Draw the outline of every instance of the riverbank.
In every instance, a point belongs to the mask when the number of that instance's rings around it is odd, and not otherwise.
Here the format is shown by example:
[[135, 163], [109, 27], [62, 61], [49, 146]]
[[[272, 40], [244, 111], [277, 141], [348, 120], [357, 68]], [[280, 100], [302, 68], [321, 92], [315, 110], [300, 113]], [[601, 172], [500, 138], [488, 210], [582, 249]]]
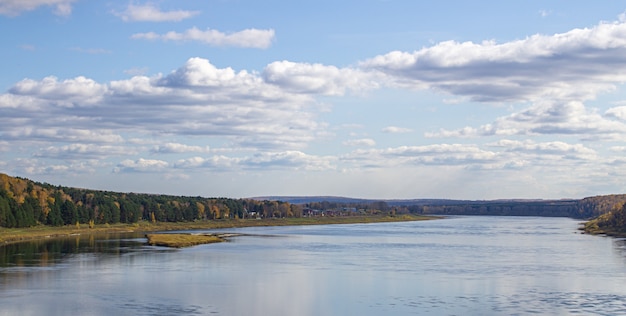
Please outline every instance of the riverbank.
[[626, 232], [622, 229], [615, 228], [609, 227], [599, 227], [596, 220], [590, 220], [583, 225], [580, 229], [584, 234], [595, 235], [604, 235], [612, 237], [622, 238], [626, 238]]
[[178, 233], [157, 233], [153, 234], [145, 234], [149, 245], [170, 247], [177, 248], [188, 247], [203, 244], [216, 243], [225, 241], [223, 234], [200, 234]]
[[254, 219], [238, 219], [212, 220], [188, 222], [159, 222], [155, 223], [144, 221], [131, 224], [113, 224], [95, 225], [92, 229], [86, 224], [62, 226], [57, 227], [44, 225], [27, 228], [0, 228], [0, 244], [4, 244], [32, 240], [63, 237], [74, 235], [105, 234], [112, 233], [134, 232], [143, 233], [163, 231], [231, 228], [246, 227], [312, 225], [347, 224], [393, 222], [428, 220], [442, 218], [435, 216], [424, 216], [403, 215], [399, 216], [362, 216], [328, 217], [284, 218]]

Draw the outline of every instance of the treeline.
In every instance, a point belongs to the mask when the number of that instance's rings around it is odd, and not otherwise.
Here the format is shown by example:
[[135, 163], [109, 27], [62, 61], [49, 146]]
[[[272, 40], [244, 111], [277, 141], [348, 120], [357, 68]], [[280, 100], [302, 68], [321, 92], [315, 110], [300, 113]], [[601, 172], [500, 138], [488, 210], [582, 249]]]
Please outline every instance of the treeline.
[[602, 214], [594, 219], [590, 221], [585, 224], [584, 230], [589, 233], [603, 233], [612, 234], [623, 236], [626, 234], [626, 202], [619, 202], [613, 206], [609, 212]]
[[345, 203], [324, 201], [307, 203], [305, 206], [313, 209], [328, 210], [347, 208], [354, 208], [368, 213], [377, 212], [384, 212], [392, 214], [446, 215], [480, 215], [503, 216], [537, 216], [560, 217], [581, 217], [579, 209], [578, 201], [574, 200], [562, 201], [530, 201], [526, 202], [518, 201], [449, 201], [452, 203], [447, 204], [443, 201], [435, 200], [432, 204], [419, 201], [419, 204], [409, 205], [394, 204], [390, 205], [384, 201], [376, 201], [368, 203]]
[[315, 201], [302, 204], [273, 200], [211, 198], [111, 192], [63, 187], [0, 174], [0, 227], [28, 227], [36, 225], [53, 225], [134, 223], [141, 220], [155, 222], [174, 222], [204, 220], [285, 217], [302, 217], [305, 209], [309, 215], [314, 210], [328, 211], [333, 210], [330, 214], [348, 215], [373, 214], [394, 215], [398, 214], [447, 215], [490, 215], [541, 216], [583, 218], [592, 218], [611, 213], [614, 218], [605, 220], [612, 225], [620, 222], [620, 211], [626, 203], [626, 194], [590, 197], [578, 200], [528, 201], [512, 200], [486, 201], [416, 200], [412, 202], [395, 203], [383, 201], [367, 200], [348, 202]]
[[55, 226], [75, 224], [100, 224], [133, 223], [142, 220], [156, 222], [173, 222], [237, 218], [302, 217], [302, 208], [298, 205], [277, 201], [259, 201], [244, 199], [210, 198], [112, 192], [81, 189], [55, 186], [0, 174], [0, 227], [28, 227], [41, 224]]
[[557, 200], [535, 201], [490, 201], [468, 202], [462, 204], [446, 205], [422, 205], [409, 207], [414, 212], [426, 215], [430, 214], [451, 215], [480, 215], [503, 216], [533, 216], [556, 217], [567, 217], [583, 219], [594, 218], [609, 212], [617, 205], [623, 205], [626, 201], [626, 194], [620, 194], [618, 195], [609, 195], [590, 197], [579, 200]]
[[388, 202], [384, 201], [378, 201], [351, 203], [346, 203], [334, 201], [317, 201], [304, 204], [308, 208], [323, 210], [328, 210], [352, 208], [367, 212], [385, 212], [399, 214], [407, 213], [425, 215], [478, 215], [501, 216], [533, 216], [556, 217], [567, 217], [585, 219], [594, 218], [610, 211], [617, 205], [623, 205], [626, 201], [626, 193], [617, 195], [610, 195], [590, 197], [579, 200], [511, 200], [483, 201], [433, 200], [417, 200], [397, 202], [392, 200]]
[[529, 202], [517, 201], [494, 202], [492, 201], [478, 202], [456, 205], [425, 205], [412, 208], [420, 214], [459, 215], [478, 215], [501, 216], [533, 216], [556, 217], [572, 217], [577, 218], [581, 217], [578, 207], [578, 201], [573, 200], [571, 201], [527, 201]]
[[351, 209], [369, 214], [375, 214], [387, 212], [392, 211], [396, 211], [399, 213], [409, 213], [408, 209], [403, 207], [390, 207], [387, 202], [383, 201], [368, 201], [364, 200], [359, 202], [348, 202], [326, 201], [319, 201], [304, 203], [303, 206], [307, 209], [319, 210], [323, 211], [336, 210], [342, 210]]

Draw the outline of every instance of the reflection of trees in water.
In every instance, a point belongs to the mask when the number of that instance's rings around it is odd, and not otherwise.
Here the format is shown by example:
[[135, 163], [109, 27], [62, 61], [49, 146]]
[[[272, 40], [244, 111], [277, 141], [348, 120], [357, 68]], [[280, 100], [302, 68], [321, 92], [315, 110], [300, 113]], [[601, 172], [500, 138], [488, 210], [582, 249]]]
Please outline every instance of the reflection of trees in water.
[[624, 258], [625, 261], [626, 259], [626, 239], [625, 239], [619, 238], [621, 239], [615, 239], [613, 243], [613, 247], [618, 254]]
[[44, 267], [54, 265], [62, 262], [62, 260], [77, 254], [90, 253], [97, 254], [103, 256], [118, 256], [140, 248], [144, 241], [135, 239], [142, 236], [135, 234], [116, 234], [100, 235], [96, 236], [92, 234], [83, 236], [79, 235], [45, 240], [40, 240], [9, 244], [0, 247], [0, 268], [15, 267]]

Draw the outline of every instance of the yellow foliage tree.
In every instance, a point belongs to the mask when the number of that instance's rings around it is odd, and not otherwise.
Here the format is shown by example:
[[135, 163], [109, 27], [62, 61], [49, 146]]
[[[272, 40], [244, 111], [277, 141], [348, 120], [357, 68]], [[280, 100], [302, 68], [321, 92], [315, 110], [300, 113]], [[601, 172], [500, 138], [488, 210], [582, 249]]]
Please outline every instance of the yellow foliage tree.
[[200, 203], [201, 202], [196, 202], [197, 207], [198, 211], [198, 219], [204, 219], [205, 217], [205, 208], [204, 204]]

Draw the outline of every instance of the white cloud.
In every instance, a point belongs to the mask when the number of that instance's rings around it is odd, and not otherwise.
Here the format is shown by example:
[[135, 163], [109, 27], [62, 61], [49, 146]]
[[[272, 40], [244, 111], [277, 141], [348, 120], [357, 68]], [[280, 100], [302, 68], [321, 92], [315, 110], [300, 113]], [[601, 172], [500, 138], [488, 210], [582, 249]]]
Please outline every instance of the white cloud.
[[141, 158], [137, 160], [131, 160], [129, 159], [121, 161], [113, 171], [114, 173], [131, 172], [158, 172], [163, 170], [169, 166], [169, 165], [166, 161]]
[[263, 169], [270, 169], [274, 168], [283, 169], [307, 170], [309, 171], [314, 170], [318, 171], [335, 169], [334, 162], [335, 158], [331, 156], [321, 156], [309, 155], [299, 151], [286, 151], [282, 152], [264, 152], [242, 160], [240, 163], [244, 168]]
[[144, 22], [158, 22], [173, 21], [178, 22], [190, 18], [199, 14], [199, 11], [176, 10], [172, 11], [162, 11], [157, 7], [152, 4], [136, 5], [130, 3], [124, 12], [114, 12], [115, 15], [119, 17], [124, 21], [129, 22], [137, 21]]
[[69, 79], [59, 82], [56, 77], [50, 76], [40, 81], [29, 79], [24, 79], [13, 86], [9, 91], [12, 95], [31, 96], [40, 100], [44, 100], [58, 106], [69, 107], [90, 105], [100, 101], [107, 89], [106, 85], [98, 84], [93, 80], [80, 76], [73, 79]]
[[380, 130], [384, 133], [394, 133], [392, 134], [399, 133], [408, 133], [412, 132], [412, 129], [394, 126], [388, 126]]
[[72, 12], [72, 3], [78, 0], [2, 0], [0, 3], [0, 15], [16, 16], [26, 11], [31, 11], [36, 9], [42, 6], [50, 6], [54, 7], [54, 14], [61, 16], [69, 16]]
[[593, 160], [598, 158], [597, 153], [595, 150], [588, 148], [581, 144], [570, 144], [560, 141], [544, 142], [538, 143], [531, 140], [519, 141], [504, 139], [491, 144], [491, 146], [502, 148], [509, 152], [523, 153], [540, 155], [543, 157], [548, 156], [557, 156], [560, 158], [574, 159]]
[[175, 167], [181, 169], [191, 169], [206, 168], [219, 171], [225, 171], [230, 170], [232, 171], [234, 167], [236, 167], [240, 160], [239, 158], [235, 158], [229, 157], [222, 155], [216, 155], [209, 158], [197, 157], [188, 158], [179, 160], [175, 163]]
[[552, 99], [584, 101], [595, 97], [598, 93], [614, 89], [614, 84], [626, 81], [626, 75], [621, 65], [626, 64], [626, 23], [602, 23], [592, 28], [575, 29], [565, 33], [550, 35], [536, 35], [523, 39], [500, 44], [490, 41], [480, 43], [447, 41], [413, 52], [404, 52], [396, 51], [361, 62], [361, 67], [381, 72], [388, 76], [398, 86], [420, 89], [432, 89], [482, 102], [502, 102], [535, 101], [548, 98]]
[[53, 164], [44, 159], [30, 159], [21, 158], [11, 161], [9, 164], [14, 171], [18, 173], [23, 173], [31, 175], [54, 174], [60, 175], [92, 173], [97, 169], [102, 167], [101, 163], [97, 160], [88, 160], [68, 162], [64, 162], [61, 164]]
[[600, 157], [596, 151], [581, 144], [570, 144], [558, 141], [546, 142], [535, 142], [531, 140], [519, 141], [505, 139], [487, 145], [469, 144], [438, 144], [419, 146], [401, 146], [382, 149], [359, 149], [340, 156], [340, 162], [345, 166], [357, 169], [376, 169], [417, 168], [433, 166], [460, 168], [467, 170], [497, 170], [501, 171], [520, 170], [529, 170], [541, 167], [566, 170], [575, 168], [596, 169], [606, 165], [609, 161]]
[[402, 146], [384, 149], [356, 150], [341, 157], [341, 161], [365, 168], [382, 168], [402, 166], [433, 165], [465, 166], [494, 163], [498, 161], [499, 154], [495, 152], [481, 149], [476, 145], [450, 144], [434, 144], [436, 145], [414, 146]]
[[141, 76], [145, 75], [148, 71], [149, 69], [146, 67], [135, 67], [128, 69], [124, 70], [124, 73], [133, 76]]
[[345, 141], [344, 140], [343, 145], [348, 146], [369, 146], [369, 147], [377, 145], [376, 144], [376, 143], [373, 139], [365, 138], [363, 139], [356, 139]]
[[[580, 102], [572, 101], [568, 102], [547, 102], [537, 103], [527, 109], [497, 119], [492, 123], [483, 125], [478, 128], [466, 127], [455, 130], [444, 130], [426, 134], [427, 137], [464, 137], [489, 136], [536, 135], [575, 135], [584, 140], [601, 139], [623, 139], [626, 132], [626, 125], [622, 122], [608, 119], [600, 115], [593, 110], [589, 110]], [[619, 107], [612, 111], [608, 110], [606, 114], [615, 116], [619, 114]]]
[[298, 93], [316, 94], [325, 95], [343, 95], [347, 89], [358, 91], [376, 88], [378, 85], [374, 80], [375, 78], [370, 74], [355, 69], [345, 68], [340, 68], [319, 64], [297, 63], [286, 61], [280, 61], [269, 64], [263, 71], [263, 77], [266, 82], [278, 85], [284, 89]]
[[[206, 59], [191, 58], [180, 68], [167, 75], [145, 76], [136, 76], [129, 79], [102, 83], [84, 77], [62, 80], [50, 76], [41, 80], [25, 79], [17, 83], [5, 94], [0, 94], [0, 116], [3, 120], [0, 130], [3, 139], [16, 144], [27, 141], [47, 142], [79, 142], [85, 144], [123, 142], [126, 134], [141, 138], [153, 134], [184, 137], [193, 136], [213, 137], [223, 139], [229, 147], [268, 148], [302, 148], [322, 134], [326, 124], [317, 120], [312, 96], [289, 92], [274, 84], [267, 84], [259, 74], [225, 68], [217, 68]], [[186, 150], [199, 153], [198, 148], [168, 144], [158, 150]]]
[[73, 144], [61, 146], [50, 146], [34, 154], [35, 157], [61, 159], [104, 159], [113, 156], [123, 156], [137, 154], [138, 152], [134, 149], [121, 146], [86, 144]]
[[152, 150], [153, 153], [181, 153], [198, 152], [202, 153], [203, 152], [209, 152], [209, 146], [204, 147], [198, 146], [191, 146], [183, 144], [177, 143], [166, 143], [166, 144], [155, 146]]
[[553, 13], [552, 12], [551, 10], [547, 10], [543, 9], [539, 11], [539, 15], [544, 18], [549, 16]]
[[214, 46], [226, 46], [248, 48], [254, 48], [265, 49], [270, 47], [275, 37], [275, 31], [272, 29], [263, 30], [257, 29], [248, 29], [228, 34], [212, 29], [208, 29], [204, 31], [194, 27], [182, 33], [171, 31], [163, 34], [159, 34], [152, 32], [132, 34], [131, 38], [136, 39], [175, 41], [179, 42], [184, 41], [195, 41]]
[[[95, 129], [91, 130], [85, 129], [78, 129], [62, 126], [64, 118], [60, 118], [60, 121], [54, 122], [49, 122], [50, 124], [42, 124], [43, 126], [48, 125], [58, 124], [58, 126], [48, 127], [41, 127], [25, 126], [3, 131], [3, 136], [8, 140], [16, 141], [16, 145], [21, 141], [34, 141], [34, 140], [46, 142], [65, 142], [100, 143], [118, 143], [123, 142], [123, 137], [109, 130], [103, 130]], [[25, 120], [17, 120], [19, 122]]]
[[618, 118], [618, 119], [626, 121], [626, 106], [619, 106], [608, 109], [605, 113], [606, 116], [613, 117]]
[[611, 146], [610, 149], [611, 151], [618, 152], [626, 152], [626, 146]]
[[178, 160], [173, 166], [178, 169], [209, 169], [215, 171], [237, 171], [254, 169], [259, 170], [281, 169], [294, 170], [319, 171], [336, 169], [334, 163], [337, 158], [330, 156], [321, 156], [311, 155], [298, 151], [285, 151], [275, 152], [268, 151], [244, 157], [230, 157], [222, 155], [217, 155], [210, 157], [194, 157]]

